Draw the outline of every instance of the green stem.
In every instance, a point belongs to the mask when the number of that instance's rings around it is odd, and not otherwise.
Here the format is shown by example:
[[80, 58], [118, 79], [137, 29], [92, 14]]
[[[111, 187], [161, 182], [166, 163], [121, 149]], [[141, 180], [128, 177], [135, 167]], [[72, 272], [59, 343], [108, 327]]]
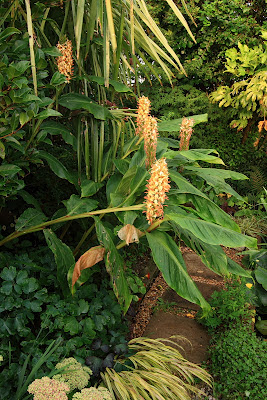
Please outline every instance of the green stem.
[[33, 33], [32, 20], [31, 13], [30, 0], [25, 0], [26, 9], [27, 13], [27, 22], [29, 38], [30, 56], [31, 61], [31, 65], [33, 81], [35, 95], [38, 96], [37, 83], [36, 68], [34, 50], [34, 42]]
[[75, 215], [68, 215], [52, 220], [37, 225], [24, 230], [25, 231], [16, 231], [11, 234], [5, 238], [0, 242], [0, 246], [14, 239], [26, 234], [36, 232], [42, 230], [48, 226], [53, 225], [59, 223], [66, 222], [78, 219], [86, 218], [91, 217], [95, 215], [99, 215], [116, 212], [120, 212], [136, 210], [142, 210], [144, 205], [133, 205], [135, 206], [123, 207], [119, 208], [117, 207], [106, 209], [99, 210]]

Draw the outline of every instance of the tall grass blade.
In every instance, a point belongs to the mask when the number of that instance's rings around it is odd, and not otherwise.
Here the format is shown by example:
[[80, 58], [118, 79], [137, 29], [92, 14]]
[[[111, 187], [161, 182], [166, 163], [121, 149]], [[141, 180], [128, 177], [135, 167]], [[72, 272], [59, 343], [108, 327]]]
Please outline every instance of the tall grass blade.
[[77, 50], [76, 48], [77, 54], [77, 58], [79, 61], [80, 55], [80, 49], [82, 30], [84, 16], [85, 0], [78, 0], [77, 9], [77, 15], [75, 25], [75, 30], [74, 28], [76, 40], [76, 44]]

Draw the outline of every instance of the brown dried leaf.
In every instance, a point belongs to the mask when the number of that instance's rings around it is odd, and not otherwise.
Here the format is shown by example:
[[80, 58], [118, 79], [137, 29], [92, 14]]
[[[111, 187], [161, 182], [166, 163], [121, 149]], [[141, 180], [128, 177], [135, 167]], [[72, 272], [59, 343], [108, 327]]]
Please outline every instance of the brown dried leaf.
[[104, 257], [105, 250], [106, 249], [101, 246], [96, 246], [91, 248], [80, 257], [76, 263], [74, 269], [72, 279], [72, 288], [76, 282], [79, 278], [83, 269], [89, 268], [101, 261], [102, 261]]
[[126, 244], [128, 245], [131, 243], [135, 242], [139, 242], [139, 238], [142, 234], [142, 232], [136, 228], [135, 229], [134, 225], [128, 224], [119, 230], [118, 235], [121, 240], [125, 240]]

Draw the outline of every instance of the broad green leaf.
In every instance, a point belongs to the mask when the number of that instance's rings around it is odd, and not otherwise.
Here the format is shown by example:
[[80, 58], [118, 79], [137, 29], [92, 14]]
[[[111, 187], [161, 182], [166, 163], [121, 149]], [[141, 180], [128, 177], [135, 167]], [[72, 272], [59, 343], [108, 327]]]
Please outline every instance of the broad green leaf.
[[108, 109], [93, 102], [86, 96], [81, 94], [75, 93], [67, 93], [69, 94], [62, 95], [59, 100], [59, 104], [62, 106], [67, 108], [71, 110], [75, 110], [84, 109], [88, 111], [92, 114], [93, 114], [96, 119], [105, 120], [108, 118], [112, 118], [112, 116]]
[[98, 201], [89, 199], [82, 199], [77, 195], [72, 194], [74, 195], [71, 195], [70, 199], [63, 202], [67, 210], [67, 214], [70, 216], [71, 215], [75, 215], [89, 212], [96, 209], [98, 204]]
[[103, 244], [106, 250], [105, 262], [107, 271], [110, 275], [113, 288], [115, 294], [117, 298], [125, 313], [126, 313], [131, 303], [132, 299], [127, 282], [124, 271], [124, 262], [121, 256], [115, 246], [113, 240], [113, 236], [109, 229], [105, 227], [98, 217], [95, 217], [96, 229], [97, 236], [100, 243]]
[[19, 61], [19, 62], [15, 64], [15, 67], [17, 71], [20, 75], [24, 73], [29, 67], [30, 66], [30, 62], [28, 61]]
[[[172, 132], [177, 132], [181, 129], [180, 128], [182, 121], [183, 118], [179, 118], [179, 119], [172, 120], [159, 122], [158, 125], [158, 130], [159, 132], [163, 131]], [[198, 115], [194, 115], [186, 118], [189, 118], [194, 120], [194, 126], [200, 123], [209, 121], [208, 120], [208, 114], [202, 114]]]
[[243, 180], [247, 179], [249, 178], [245, 175], [241, 173], [229, 170], [224, 169], [208, 168], [203, 168], [187, 166], [186, 169], [196, 172], [201, 176], [203, 173], [203, 176], [210, 175], [210, 176], [217, 177], [223, 179]]
[[81, 323], [83, 324], [83, 330], [87, 337], [88, 336], [90, 338], [94, 338], [96, 335], [95, 326], [94, 321], [90, 318], [85, 318], [87, 319], [83, 319]]
[[[203, 161], [209, 163], [216, 164], [220, 164], [224, 165], [224, 162], [218, 157], [200, 152], [197, 150], [191, 149], [193, 150], [186, 150], [179, 151], [179, 154], [190, 160], [195, 161]], [[166, 153], [166, 157], [168, 158], [168, 156]]]
[[77, 320], [74, 316], [64, 317], [64, 330], [65, 332], [69, 332], [69, 334], [73, 336], [78, 334], [79, 330], [79, 324]]
[[210, 222], [213, 222], [221, 225], [227, 228], [230, 228], [240, 233], [240, 229], [233, 219], [218, 206], [213, 202], [202, 192], [195, 187], [178, 173], [174, 171], [170, 171], [170, 175], [171, 179], [175, 182], [179, 189], [181, 193], [186, 194], [185, 198], [185, 202], [191, 201], [202, 218]]
[[35, 226], [41, 224], [46, 221], [47, 221], [47, 217], [40, 211], [36, 209], [31, 208], [27, 208], [18, 219], [15, 226], [16, 231], [22, 231]]
[[77, 140], [75, 136], [69, 131], [69, 129], [60, 123], [55, 121], [50, 120], [42, 123], [41, 128], [43, 130], [51, 135], [61, 135], [64, 141], [68, 144], [72, 145], [72, 146], [76, 151], [77, 149]]
[[167, 214], [166, 212], [166, 216], [179, 227], [179, 226], [183, 229], [185, 229], [192, 233], [199, 239], [206, 243], [214, 245], [221, 245], [232, 248], [239, 247], [257, 248], [257, 241], [256, 239], [217, 225], [212, 223], [195, 218], [191, 216], [187, 216], [176, 214]]
[[12, 35], [17, 33], [21, 33], [21, 31], [16, 28], [12, 27], [9, 27], [4, 30], [4, 31], [0, 33], [0, 42], [4, 41], [6, 38]]
[[232, 260], [232, 259], [227, 256], [228, 266], [228, 271], [232, 274], [241, 276], [249, 278], [251, 278], [251, 272], [243, 268], [238, 264]]
[[49, 48], [42, 48], [42, 51], [46, 54], [50, 56], [58, 57], [63, 55], [62, 54], [58, 49], [57, 47], [51, 47]]
[[74, 180], [72, 176], [63, 164], [50, 154], [42, 150], [38, 152], [38, 156], [39, 154], [40, 158], [45, 159], [48, 163], [52, 171], [60, 178], [68, 180], [69, 182], [74, 184]]
[[[120, 82], [113, 80], [109, 80], [109, 84], [114, 88], [116, 92], [121, 93], [126, 93], [130, 92], [133, 93], [131, 89], [127, 86]], [[97, 83], [98, 85], [105, 86], [105, 81], [104, 77], [93, 76], [89, 76], [89, 79], [92, 81]]]
[[114, 163], [117, 169], [120, 173], [124, 175], [127, 171], [129, 168], [129, 162], [123, 159], [116, 159], [115, 158]]
[[261, 268], [262, 267], [257, 267], [255, 271], [255, 276], [257, 280], [263, 287], [267, 292], [267, 269]]
[[223, 250], [220, 246], [212, 245], [208, 244], [197, 238], [192, 233], [185, 230], [181, 230], [181, 238], [186, 245], [190, 248], [197, 254], [200, 256], [202, 262], [210, 269], [216, 273], [223, 276], [228, 276], [229, 272], [227, 266], [228, 264], [227, 257]]
[[186, 266], [181, 253], [178, 247], [171, 237], [165, 232], [154, 231], [154, 232], [145, 234], [147, 238], [150, 248], [151, 248], [154, 261], [162, 273], [164, 278], [168, 285], [178, 293], [182, 297], [191, 302], [198, 304], [201, 308], [207, 312], [210, 308], [210, 307], [187, 272]]
[[81, 197], [89, 197], [93, 195], [98, 192], [98, 191], [103, 185], [104, 184], [93, 182], [95, 181], [88, 180], [84, 180], [81, 185]]
[[8, 281], [13, 281], [15, 279], [17, 272], [15, 267], [12, 266], [8, 268], [6, 267], [3, 269], [0, 275], [3, 280]]
[[59, 112], [53, 109], [48, 109], [41, 111], [36, 117], [39, 119], [44, 119], [50, 117], [61, 116], [63, 115]]
[[54, 255], [57, 266], [57, 279], [60, 285], [64, 295], [66, 296], [70, 294], [70, 290], [68, 286], [67, 275], [70, 268], [74, 268], [75, 260], [72, 252], [70, 248], [59, 239], [57, 237], [53, 231], [49, 229], [45, 229], [43, 232], [48, 246], [50, 248]]
[[192, 171], [195, 175], [199, 176], [218, 191], [228, 193], [232, 195], [239, 200], [244, 201], [244, 199], [228, 184], [223, 179], [235, 179], [233, 180], [242, 179], [247, 179], [247, 177], [243, 174], [231, 171], [220, 169], [202, 168], [198, 168], [187, 166], [185, 166], [184, 169], [192, 174]]
[[10, 164], [2, 164], [0, 167], [0, 176], [4, 176], [4, 177], [8, 176], [10, 178], [14, 177], [14, 175], [20, 171], [21, 171], [21, 168], [16, 165]]
[[66, 77], [62, 74], [60, 72], [56, 71], [53, 75], [51, 79], [50, 84], [53, 86], [57, 86], [65, 83], [66, 79]]

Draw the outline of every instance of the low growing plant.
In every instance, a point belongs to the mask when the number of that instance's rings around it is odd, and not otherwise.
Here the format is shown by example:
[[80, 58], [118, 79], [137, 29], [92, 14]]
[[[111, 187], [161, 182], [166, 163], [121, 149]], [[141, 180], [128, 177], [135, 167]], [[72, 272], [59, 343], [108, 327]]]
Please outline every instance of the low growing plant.
[[[225, 282], [225, 286], [222, 290], [213, 292], [213, 293], [209, 302], [211, 310], [207, 317], [199, 318], [201, 323], [208, 327], [211, 332], [215, 331], [219, 328], [226, 330], [230, 327], [234, 326], [238, 326], [243, 323], [250, 322], [252, 317], [254, 317], [254, 311], [250, 309], [251, 294], [246, 284], [244, 279], [239, 279], [233, 278]], [[198, 312], [198, 317], [201, 317], [201, 312]]]
[[[101, 374], [104, 383], [111, 393], [114, 399], [123, 400], [133, 400], [140, 399], [149, 400], [153, 398], [168, 400], [190, 400], [192, 393], [201, 393], [201, 391], [194, 386], [194, 379], [198, 378], [208, 384], [212, 382], [209, 374], [200, 367], [184, 359], [177, 348], [177, 344], [174, 340], [160, 339], [141, 338], [132, 339], [129, 343], [129, 349], [133, 354], [125, 359], [117, 359], [118, 366], [113, 369], [107, 368], [105, 372]], [[116, 371], [120, 368], [120, 373]]]
[[265, 400], [267, 391], [266, 369], [267, 363], [267, 342], [260, 339], [246, 326], [239, 325], [225, 331], [220, 336], [216, 335], [212, 342], [210, 350], [211, 364], [209, 370], [215, 380], [214, 384], [215, 396], [220, 396], [220, 398], [232, 400], [243, 400], [247, 399], [254, 400]]

